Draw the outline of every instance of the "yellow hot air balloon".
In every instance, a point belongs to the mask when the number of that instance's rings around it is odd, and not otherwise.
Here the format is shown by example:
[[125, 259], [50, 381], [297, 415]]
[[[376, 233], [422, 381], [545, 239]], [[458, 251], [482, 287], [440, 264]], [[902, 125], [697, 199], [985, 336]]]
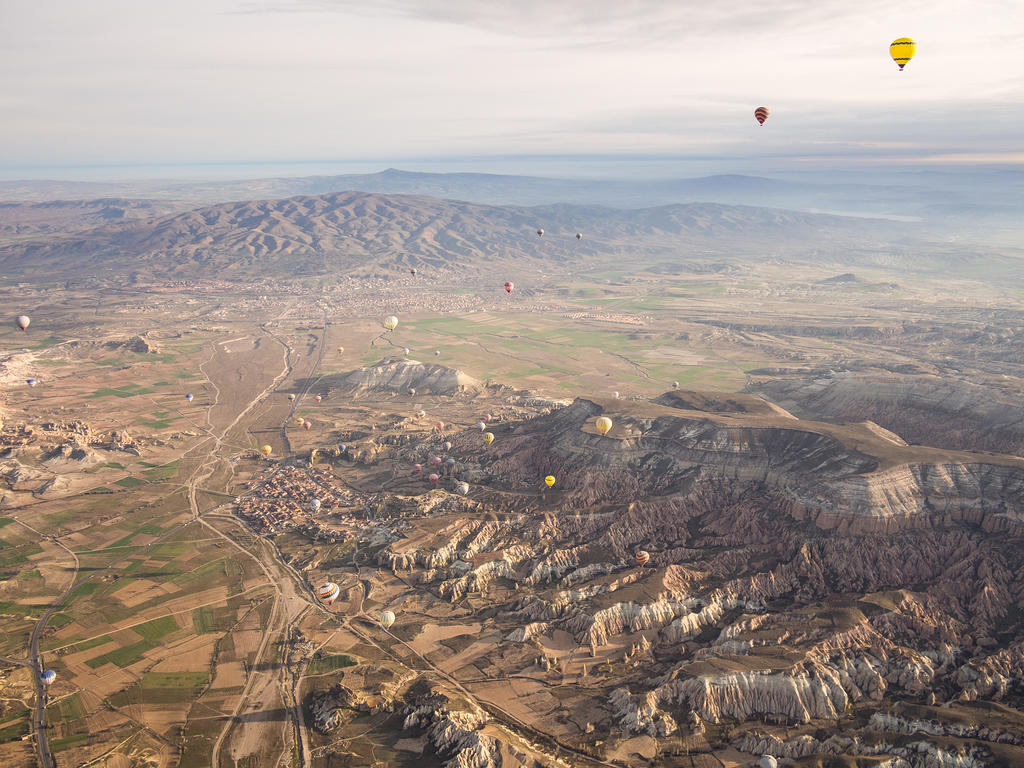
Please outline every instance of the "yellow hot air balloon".
[[490, 432], [485, 432], [483, 435], [483, 440], [485, 444], [490, 445], [494, 440], [494, 434]]
[[343, 346], [339, 346], [338, 348], [337, 346], [337, 352], [339, 355], [343, 354], [344, 350], [344, 348]]
[[272, 452], [272, 447], [269, 445], [263, 445], [260, 450], [260, 453], [265, 457], [269, 457]]
[[893, 41], [890, 45], [890, 54], [893, 59], [898, 65], [901, 72], [905, 65], [911, 60], [915, 53], [916, 49], [916, 44], [912, 38], [900, 38]]
[[389, 331], [393, 331], [397, 326], [399, 322], [397, 317], [393, 316], [389, 316], [384, 319], [383, 323], [385, 328]]
[[613, 425], [612, 420], [605, 416], [601, 416], [595, 422], [595, 427], [602, 436], [606, 435], [611, 429]]
[[635, 561], [638, 565], [642, 567], [646, 565], [650, 560], [650, 554], [646, 551], [642, 550], [638, 550], [635, 554]]
[[545, 484], [549, 487], [553, 486], [555, 482], [555, 477], [551, 475], [547, 476], [546, 476], [544, 480]]
[[394, 613], [390, 610], [384, 610], [380, 616], [380, 623], [385, 629], [389, 629], [394, 624], [396, 617]]

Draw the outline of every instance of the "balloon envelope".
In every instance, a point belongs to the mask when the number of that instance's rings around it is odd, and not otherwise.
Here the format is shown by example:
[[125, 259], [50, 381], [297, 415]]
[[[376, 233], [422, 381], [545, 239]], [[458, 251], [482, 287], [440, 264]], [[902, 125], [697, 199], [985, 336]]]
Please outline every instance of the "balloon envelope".
[[444, 450], [449, 452], [452, 448], [452, 444], [450, 441], [446, 441], [443, 445]]
[[481, 421], [477, 423], [478, 430], [482, 432], [485, 431], [486, 427], [486, 423], [483, 421]]
[[339, 443], [338, 448], [339, 453], [344, 453], [346, 450], [346, 445], [344, 444], [340, 444]]
[[389, 610], [385, 610], [380, 616], [380, 622], [382, 626], [386, 629], [390, 628], [394, 624], [396, 617], [394, 613]]
[[760, 125], [763, 125], [768, 118], [770, 114], [768, 107], [760, 106], [755, 109], [754, 114], [755, 118]]
[[546, 476], [544, 480], [545, 484], [549, 487], [553, 486], [555, 482], [555, 477], [551, 475], [547, 476]]
[[507, 293], [511, 293], [513, 291], [514, 287], [514, 283], [510, 282], [505, 282], [504, 287]]
[[393, 316], [389, 316], [384, 319], [384, 327], [389, 331], [393, 331], [397, 326], [399, 322], [397, 317]]
[[327, 604], [333, 604], [341, 592], [338, 585], [328, 581], [317, 589], [317, 597]]
[[418, 463], [417, 463], [413, 465], [413, 473], [415, 474], [420, 473], [422, 469], [422, 465]]
[[485, 432], [483, 435], [483, 440], [485, 444], [489, 445], [494, 441], [494, 437], [493, 433], [489, 432]]
[[611, 429], [613, 424], [611, 419], [605, 416], [602, 416], [595, 420], [595, 427], [602, 436], [606, 435]]
[[436, 474], [430, 474], [428, 477], [429, 482], [432, 484], [436, 484], [439, 480], [439, 476]]
[[272, 447], [269, 445], [263, 445], [259, 451], [265, 456], [269, 456], [272, 452]]
[[889, 48], [891, 57], [898, 65], [901, 72], [905, 65], [911, 60], [915, 53], [916, 49], [916, 44], [912, 38], [899, 38], [891, 43]]
[[54, 682], [56, 678], [56, 672], [52, 670], [44, 670], [41, 675], [40, 678], [43, 684], [48, 686]]
[[468, 494], [469, 490], [469, 485], [465, 482], [461, 482], [457, 487], [458, 492], [463, 495]]
[[635, 560], [638, 565], [642, 566], [646, 565], [650, 561], [650, 557], [649, 553], [643, 550], [638, 550], [635, 554]]
[[317, 511], [321, 508], [322, 504], [319, 499], [315, 498], [310, 501], [310, 507], [313, 511]]
[[31, 378], [26, 380], [26, 382], [29, 387], [33, 387], [38, 383], [37, 379], [33, 378]]
[[543, 236], [544, 232], [544, 230], [542, 229], [538, 229], [537, 231], [537, 235], [539, 236]]
[[442, 463], [442, 459], [438, 456], [434, 456], [431, 461], [434, 466], [440, 466]]
[[17, 317], [16, 321], [19, 328], [23, 331], [25, 331], [31, 322], [29, 316], [22, 315]]
[[582, 238], [582, 233], [577, 232], [575, 236], [577, 240], [581, 240]]
[[319, 395], [318, 394], [315, 398], [315, 402], [318, 403], [319, 403], [322, 401], [322, 397]]
[[194, 398], [194, 394], [188, 393], [190, 394], [186, 394], [185, 398], [188, 402], [192, 402]]

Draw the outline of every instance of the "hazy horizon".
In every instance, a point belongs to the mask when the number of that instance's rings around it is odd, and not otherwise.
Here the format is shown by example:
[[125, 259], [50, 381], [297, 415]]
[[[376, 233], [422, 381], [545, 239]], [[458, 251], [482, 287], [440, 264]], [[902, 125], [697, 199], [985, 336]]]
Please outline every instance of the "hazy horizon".
[[[226, 169], [266, 164], [294, 169], [287, 174], [363, 172], [391, 167], [564, 176], [689, 176], [861, 168], [1024, 167], [1024, 60], [1018, 54], [1024, 32], [1024, 6], [1006, 0], [884, 3], [739, 2], [725, 11], [694, 2], [666, 6], [653, 0], [614, 4], [565, 0], [508, 7], [430, 0], [392, 0], [369, 7], [347, 0], [189, 0], [169, 6], [106, 0], [84, 6], [64, 0], [48, 6], [0, 0], [0, 16], [8, 33], [0, 52], [0, 67], [13, 75], [0, 84], [0, 179], [52, 179], [225, 178]], [[906, 34], [918, 40], [917, 57], [900, 73], [887, 54], [890, 40]], [[762, 103], [773, 110], [767, 124], [758, 127], [751, 112]]]

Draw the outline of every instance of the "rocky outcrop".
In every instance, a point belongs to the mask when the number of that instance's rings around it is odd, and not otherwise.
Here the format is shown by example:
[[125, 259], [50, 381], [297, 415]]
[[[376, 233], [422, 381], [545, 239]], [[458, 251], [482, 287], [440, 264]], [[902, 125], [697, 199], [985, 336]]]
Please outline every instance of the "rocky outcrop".
[[403, 358], [388, 357], [371, 366], [365, 367], [342, 376], [327, 376], [320, 380], [320, 384], [329, 388], [350, 392], [370, 390], [379, 391], [405, 392], [411, 388], [422, 394], [447, 395], [479, 393], [483, 388], [482, 383], [460, 371], [434, 364], [428, 364]]
[[435, 701], [413, 705], [407, 709], [403, 728], [417, 728], [426, 729], [427, 738], [441, 756], [446, 758], [444, 765], [448, 768], [500, 768], [501, 762], [498, 742], [479, 731], [488, 719], [483, 711], [453, 711]]

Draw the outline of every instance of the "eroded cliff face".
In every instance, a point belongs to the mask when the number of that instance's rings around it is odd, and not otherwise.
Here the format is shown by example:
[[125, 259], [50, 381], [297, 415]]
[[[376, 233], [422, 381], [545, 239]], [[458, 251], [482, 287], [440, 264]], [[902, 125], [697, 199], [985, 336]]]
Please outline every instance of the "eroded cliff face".
[[[982, 701], [1024, 707], [1024, 524], [1024, 463], [1014, 458], [933, 451], [905, 445], [872, 425], [810, 425], [756, 403], [726, 405], [706, 417], [690, 412], [690, 399], [665, 406], [577, 402], [527, 423], [509, 424], [489, 451], [459, 458], [459, 472], [471, 472], [486, 494], [457, 507], [424, 506], [424, 521], [379, 552], [377, 562], [425, 588], [493, 633], [494, 649], [474, 656], [474, 667], [563, 686], [580, 680], [589, 713], [578, 718], [588, 750], [639, 734], [661, 739], [689, 739], [729, 732], [733, 745], [753, 755], [870, 757], [879, 765], [971, 768], [995, 763], [981, 741], [1019, 747], [1024, 726], [954, 722], [952, 715], [930, 730], [906, 724], [894, 706], [930, 707], [936, 713]], [[611, 437], [594, 433], [592, 420], [606, 408], [620, 408]], [[805, 736], [777, 738], [754, 731], [766, 723], [809, 731]], [[555, 489], [536, 491], [537, 478], [549, 472], [559, 478]], [[821, 740], [811, 735], [826, 725], [834, 736]], [[633, 557], [638, 548], [650, 554], [644, 567]]]

